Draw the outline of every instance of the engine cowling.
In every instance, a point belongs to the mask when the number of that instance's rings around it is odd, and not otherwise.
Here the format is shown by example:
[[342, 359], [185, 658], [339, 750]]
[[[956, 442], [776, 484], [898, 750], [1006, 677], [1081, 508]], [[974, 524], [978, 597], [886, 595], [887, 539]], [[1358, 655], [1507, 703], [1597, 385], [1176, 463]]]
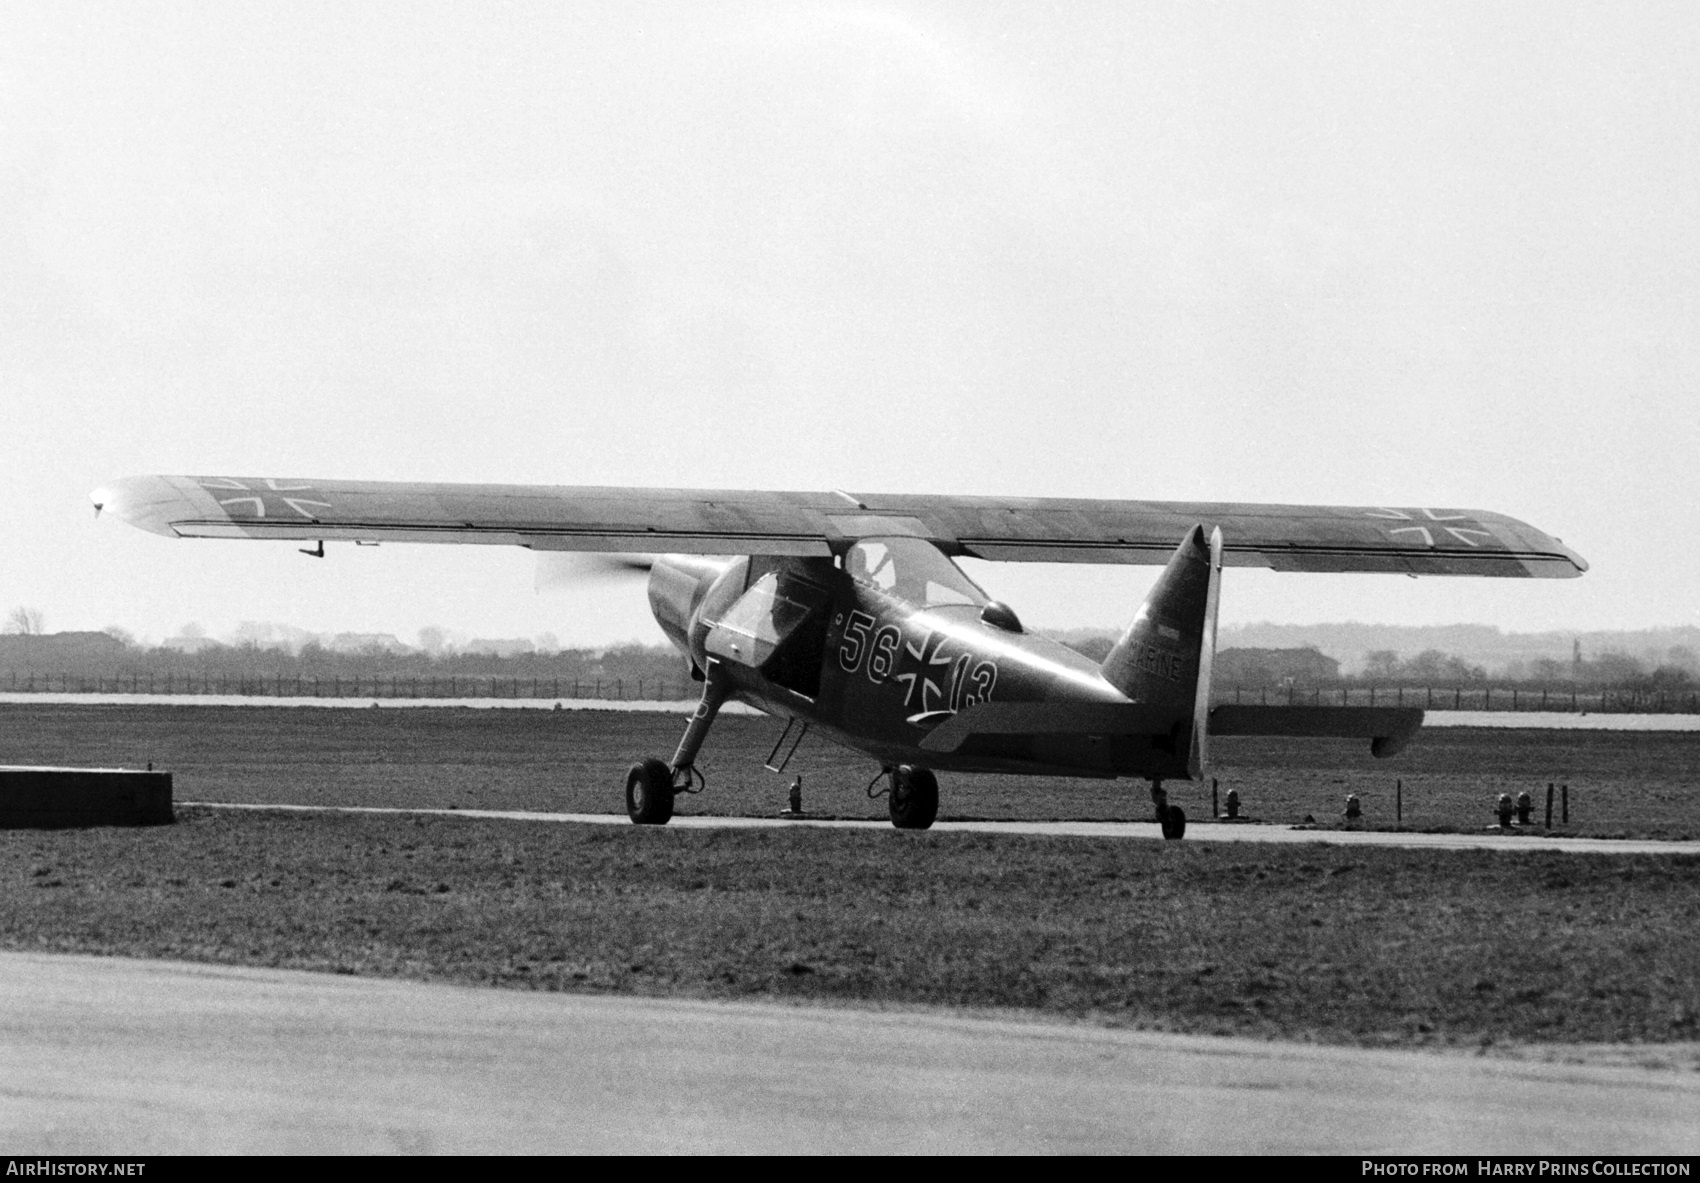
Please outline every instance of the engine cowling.
[[699, 666], [704, 660], [703, 642], [708, 630], [702, 623], [705, 607], [726, 607], [743, 591], [749, 559], [690, 555], [663, 555], [656, 558], [649, 575], [648, 595], [653, 615], [670, 641]]

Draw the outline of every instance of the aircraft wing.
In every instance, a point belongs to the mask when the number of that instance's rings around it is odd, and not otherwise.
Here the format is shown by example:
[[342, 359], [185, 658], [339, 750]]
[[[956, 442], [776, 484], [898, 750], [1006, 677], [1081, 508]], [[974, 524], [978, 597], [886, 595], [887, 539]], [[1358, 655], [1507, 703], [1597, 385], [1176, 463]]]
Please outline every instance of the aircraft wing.
[[1571, 578], [1587, 570], [1587, 562], [1556, 539], [1517, 519], [1480, 510], [1398, 506], [1354, 507], [965, 496], [422, 483], [208, 476], [142, 476], [116, 480], [91, 494], [97, 508], [150, 531], [176, 537], [513, 544], [542, 550], [827, 556], [859, 537], [898, 535], [927, 539], [948, 554], [993, 560], [1161, 565], [1193, 525], [1222, 528], [1225, 564], [1304, 572], [1360, 572]]

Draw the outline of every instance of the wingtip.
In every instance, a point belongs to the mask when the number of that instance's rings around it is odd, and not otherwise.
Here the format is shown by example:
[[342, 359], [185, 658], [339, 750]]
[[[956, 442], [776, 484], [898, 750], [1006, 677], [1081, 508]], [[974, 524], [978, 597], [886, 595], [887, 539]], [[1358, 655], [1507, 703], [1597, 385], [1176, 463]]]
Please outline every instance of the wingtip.
[[186, 504], [183, 495], [168, 478], [157, 476], [134, 476], [116, 479], [99, 486], [89, 494], [96, 517], [111, 516], [138, 528], [169, 536], [175, 536], [168, 523]]
[[1550, 545], [1547, 549], [1552, 552], [1541, 565], [1541, 569], [1533, 573], [1551, 578], [1577, 578], [1589, 571], [1590, 565], [1585, 558], [1555, 537], [1546, 536]]

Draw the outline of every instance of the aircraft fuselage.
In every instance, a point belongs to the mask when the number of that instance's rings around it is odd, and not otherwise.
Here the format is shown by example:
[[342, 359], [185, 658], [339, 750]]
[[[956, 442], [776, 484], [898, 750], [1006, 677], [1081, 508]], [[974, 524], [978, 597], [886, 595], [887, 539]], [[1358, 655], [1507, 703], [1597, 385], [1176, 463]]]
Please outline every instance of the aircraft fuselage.
[[[1097, 664], [1053, 640], [1023, 631], [1011, 611], [990, 601], [950, 564], [960, 583], [950, 587], [922, 578], [914, 585], [935, 602], [925, 604], [851, 573], [851, 566], [830, 560], [742, 558], [723, 562], [671, 556], [660, 561], [651, 577], [651, 600], [659, 622], [700, 673], [716, 661], [735, 698], [781, 718], [795, 718], [888, 766], [917, 763], [943, 771], [1006, 772], [1093, 777], [1185, 777], [1184, 739], [1113, 736], [978, 735], [952, 752], [921, 747], [934, 728], [961, 709], [983, 702], [1057, 704], [1061, 710], [1087, 703], [1126, 703], [1131, 701], [1105, 679]], [[928, 556], [916, 552], [902, 557], [925, 563]]]

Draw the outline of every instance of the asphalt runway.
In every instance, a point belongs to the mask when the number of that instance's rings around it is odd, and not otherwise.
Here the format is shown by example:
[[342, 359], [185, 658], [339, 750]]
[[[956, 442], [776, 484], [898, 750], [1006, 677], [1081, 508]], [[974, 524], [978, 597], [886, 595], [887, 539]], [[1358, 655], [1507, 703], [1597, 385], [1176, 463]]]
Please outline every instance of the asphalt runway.
[[[1552, 837], [1525, 831], [1501, 832], [1497, 827], [1479, 834], [1441, 834], [1360, 830], [1318, 830], [1291, 826], [1189, 821], [1184, 841], [1283, 843], [1311, 843], [1444, 850], [1476, 849], [1514, 851], [1552, 850], [1583, 854], [1700, 854], [1700, 842], [1655, 840]], [[631, 825], [625, 815], [465, 809], [427, 809], [202, 802], [178, 803], [212, 809], [441, 816], [533, 822], [602, 825]], [[1102, 822], [939, 821], [928, 832], [943, 833], [962, 832], [1162, 840], [1157, 823]], [[676, 815], [667, 825], [677, 828], [781, 828], [801, 826], [884, 830], [892, 828], [887, 822], [869, 820], [729, 817]]]
[[1690, 1154], [1700, 1151], [1700, 1075], [1691, 1063], [1654, 1067], [1532, 1062], [1472, 1055], [1374, 1051], [1110, 1030], [1083, 1025], [948, 1014], [522, 992], [269, 970], [53, 954], [0, 953], [0, 1141], [12, 1155], [144, 1155], [210, 1153], [969, 1153]]

